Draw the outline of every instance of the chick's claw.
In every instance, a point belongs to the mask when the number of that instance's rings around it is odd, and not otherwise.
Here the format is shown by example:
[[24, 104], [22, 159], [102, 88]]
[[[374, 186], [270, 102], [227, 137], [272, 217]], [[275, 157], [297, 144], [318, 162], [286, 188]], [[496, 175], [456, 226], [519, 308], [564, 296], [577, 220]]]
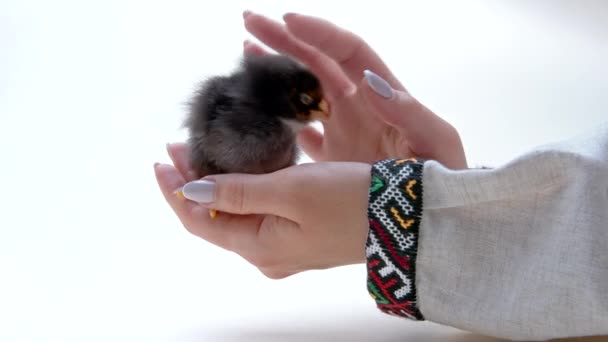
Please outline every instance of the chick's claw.
[[[174, 192], [175, 196], [182, 199], [186, 199], [186, 198], [183, 193], [182, 189], [179, 189]], [[211, 219], [213, 219], [218, 215], [218, 211], [215, 209], [209, 209], [209, 215]]]

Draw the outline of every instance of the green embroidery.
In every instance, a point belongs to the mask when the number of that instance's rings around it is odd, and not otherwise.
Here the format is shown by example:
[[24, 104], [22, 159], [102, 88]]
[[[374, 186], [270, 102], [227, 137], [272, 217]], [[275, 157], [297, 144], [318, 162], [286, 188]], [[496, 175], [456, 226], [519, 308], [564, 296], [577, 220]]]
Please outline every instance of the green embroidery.
[[374, 296], [377, 303], [382, 304], [389, 304], [389, 301], [383, 296], [380, 293], [377, 289], [372, 282], [368, 282], [368, 289], [373, 296]]
[[375, 176], [373, 176], [372, 181], [372, 186], [371, 184], [370, 192], [374, 192], [384, 187], [384, 183], [379, 177]]

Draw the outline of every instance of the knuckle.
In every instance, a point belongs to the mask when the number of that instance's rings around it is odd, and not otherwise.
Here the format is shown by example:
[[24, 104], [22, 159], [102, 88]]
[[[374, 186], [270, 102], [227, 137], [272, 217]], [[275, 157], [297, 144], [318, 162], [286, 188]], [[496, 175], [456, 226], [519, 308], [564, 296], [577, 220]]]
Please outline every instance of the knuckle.
[[230, 209], [236, 213], [245, 213], [246, 209], [245, 204], [246, 203], [245, 198], [246, 193], [245, 189], [245, 185], [240, 181], [233, 181], [225, 184], [221, 187], [220, 194], [220, 201], [223, 201]]
[[203, 209], [199, 206], [195, 206], [189, 211], [187, 215], [179, 215], [178, 217], [181, 223], [186, 230], [191, 234], [200, 237], [202, 237], [204, 230], [200, 222], [195, 219], [194, 218], [200, 215], [199, 211]]
[[292, 274], [291, 273], [274, 269], [271, 269], [259, 268], [260, 272], [265, 276], [270, 279], [277, 280], [283, 279], [288, 277]]
[[192, 226], [192, 225], [183, 224], [184, 227], [187, 232], [193, 235], [198, 236], [197, 231]]
[[278, 267], [278, 262], [274, 256], [264, 253], [256, 253], [254, 254], [248, 258], [251, 263], [255, 266], [259, 268], [268, 269], [270, 269]]
[[188, 233], [193, 234], [191, 235], [199, 236], [200, 234], [196, 224], [193, 223], [192, 220], [186, 219], [181, 217], [179, 218], [182, 225]]

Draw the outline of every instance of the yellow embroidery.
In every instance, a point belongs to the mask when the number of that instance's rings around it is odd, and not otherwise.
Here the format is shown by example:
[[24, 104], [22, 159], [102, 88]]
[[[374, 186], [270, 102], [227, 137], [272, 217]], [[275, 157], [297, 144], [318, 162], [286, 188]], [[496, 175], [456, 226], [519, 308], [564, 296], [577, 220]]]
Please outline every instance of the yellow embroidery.
[[406, 186], [406, 190], [410, 196], [411, 197], [415, 200], [417, 199], [417, 197], [415, 193], [413, 192], [412, 188], [417, 182], [417, 180], [413, 179], [414, 180], [410, 180]]
[[417, 162], [418, 161], [414, 158], [410, 158], [406, 159], [403, 159], [395, 161], [395, 165], [399, 165], [409, 161], [413, 162]]
[[414, 219], [410, 219], [406, 221], [402, 218], [401, 217], [398, 212], [393, 206], [390, 210], [393, 215], [400, 224], [404, 229], [408, 229], [415, 221]]

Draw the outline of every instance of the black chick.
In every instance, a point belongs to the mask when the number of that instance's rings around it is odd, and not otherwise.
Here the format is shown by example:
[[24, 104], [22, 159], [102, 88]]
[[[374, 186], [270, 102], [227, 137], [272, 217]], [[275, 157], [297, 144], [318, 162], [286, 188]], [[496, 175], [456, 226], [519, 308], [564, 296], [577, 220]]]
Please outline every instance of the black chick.
[[308, 70], [290, 58], [280, 55], [248, 55], [243, 58], [239, 69], [228, 76], [217, 76], [203, 82], [191, 101], [190, 112], [184, 123], [189, 132], [189, 140], [191, 165], [199, 178], [209, 174], [232, 173], [245, 173], [256, 174], [272, 172], [295, 164], [298, 158], [299, 150], [296, 144], [295, 136], [298, 130], [315, 120], [322, 120], [329, 117], [328, 104], [323, 98], [323, 93], [319, 80]]

